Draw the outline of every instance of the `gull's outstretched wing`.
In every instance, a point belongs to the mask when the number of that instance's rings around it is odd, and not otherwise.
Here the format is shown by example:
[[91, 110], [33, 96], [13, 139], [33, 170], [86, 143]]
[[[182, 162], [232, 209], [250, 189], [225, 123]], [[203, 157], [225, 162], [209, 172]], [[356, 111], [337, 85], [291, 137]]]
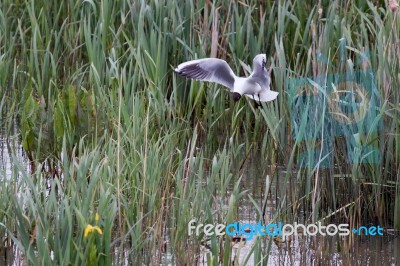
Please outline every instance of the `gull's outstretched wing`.
[[229, 66], [226, 61], [220, 59], [214, 58], [204, 58], [206, 59], [201, 59], [189, 61], [181, 64], [175, 69], [175, 72], [181, 75], [191, 79], [205, 81], [214, 82], [223, 85], [233, 91], [234, 84], [236, 77], [232, 70]]

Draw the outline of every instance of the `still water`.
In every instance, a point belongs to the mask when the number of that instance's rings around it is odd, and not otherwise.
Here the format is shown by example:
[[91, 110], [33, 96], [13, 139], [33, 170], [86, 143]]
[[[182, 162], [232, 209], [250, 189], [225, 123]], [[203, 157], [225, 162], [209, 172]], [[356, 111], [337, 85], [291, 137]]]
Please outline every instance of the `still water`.
[[[237, 261], [241, 265], [254, 265], [254, 254], [248, 255], [256, 243], [260, 244], [265, 252], [260, 255], [263, 259], [262, 265], [400, 265], [400, 237], [399, 232], [386, 227], [383, 236], [360, 236], [352, 235], [344, 237], [340, 236], [305, 236], [301, 234], [289, 238], [271, 237], [255, 237], [250, 240], [243, 236], [242, 241], [232, 242], [232, 261]], [[297, 185], [295, 179], [276, 178], [271, 180], [271, 192], [266, 198], [264, 189], [266, 178], [259, 178], [261, 173], [256, 173], [258, 167], [250, 165], [244, 174], [244, 181], [247, 185], [247, 195], [241, 199], [238, 208], [237, 221], [243, 224], [247, 223], [254, 224], [258, 222], [255, 214], [258, 212], [248, 196], [252, 197], [260, 206], [265, 206], [265, 220], [263, 224], [277, 222], [275, 216], [280, 199], [279, 195], [282, 188], [291, 189], [286, 193], [296, 193]], [[0, 178], [11, 178], [12, 174], [13, 160], [21, 162], [26, 161], [23, 150], [17, 137], [8, 137], [0, 128]], [[4, 236], [0, 236], [0, 265], [25, 265], [22, 255], [9, 239], [5, 240]], [[207, 255], [209, 251], [206, 243], [202, 248], [198, 265], [207, 265]], [[171, 253], [165, 252], [163, 265], [173, 265], [170, 261]], [[296, 221], [305, 223], [306, 214], [299, 216]], [[284, 176], [284, 167], [280, 172]]]
[[[382, 236], [376, 236], [354, 235], [351, 231], [349, 236], [327, 235], [306, 236], [300, 232], [296, 235], [283, 239], [280, 237], [260, 236], [262, 249], [266, 252], [260, 256], [264, 258], [261, 265], [383, 265], [400, 265], [400, 232], [389, 228], [385, 228]], [[273, 180], [271, 184], [271, 192], [264, 202], [264, 197], [265, 179], [259, 178], [260, 174], [256, 166], [250, 166], [243, 180], [249, 190], [248, 194], [256, 201], [259, 206], [265, 205], [265, 221], [260, 224], [278, 223], [275, 217], [280, 198], [280, 190], [284, 189], [291, 189], [287, 193], [296, 193], [299, 186], [296, 182], [295, 178], [290, 178], [286, 181], [284, 177], [286, 173], [283, 168], [280, 170], [279, 181]], [[232, 243], [232, 262], [236, 260], [241, 265], [256, 265], [252, 254], [248, 259], [248, 255], [256, 243], [257, 238], [253, 237], [252, 239], [236, 243]], [[258, 211], [255, 207], [253, 202], [244, 196], [238, 209], [238, 222], [242, 224], [256, 224], [258, 221], [255, 215]], [[297, 217], [294, 218], [295, 222], [307, 225], [306, 219], [310, 214], [299, 212]], [[199, 265], [207, 265], [207, 248], [204, 248]], [[244, 235], [242, 239], [247, 238]], [[292, 224], [294, 222], [286, 222]]]

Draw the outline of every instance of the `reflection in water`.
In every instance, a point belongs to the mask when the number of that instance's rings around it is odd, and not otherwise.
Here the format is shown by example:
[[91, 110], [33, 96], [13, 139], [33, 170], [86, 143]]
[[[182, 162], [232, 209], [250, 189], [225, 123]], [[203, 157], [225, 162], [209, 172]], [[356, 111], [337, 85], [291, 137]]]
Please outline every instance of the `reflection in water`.
[[5, 243], [0, 243], [0, 265], [12, 265], [12, 264], [14, 260], [14, 252], [12, 248], [8, 246], [6, 246], [2, 245]]
[[[398, 265], [400, 261], [400, 238], [391, 236], [376, 237], [372, 237], [354, 240], [354, 244], [350, 248], [349, 238], [345, 238], [341, 239], [335, 236], [323, 237], [315, 237], [295, 236], [292, 238], [282, 242], [274, 241], [270, 242], [268, 239], [263, 242], [263, 250], [267, 251], [270, 244], [270, 252], [262, 255], [266, 258], [268, 255], [268, 261], [267, 265]], [[255, 240], [250, 240], [241, 248], [239, 261], [243, 262], [249, 252], [252, 248]], [[246, 265], [253, 265], [253, 255]]]
[[4, 242], [0, 243], [0, 265], [9, 266], [23, 266], [27, 265], [21, 253], [21, 252], [18, 251], [17, 246], [13, 245], [12, 241], [9, 240]]
[[[17, 134], [7, 134], [6, 128], [1, 127], [1, 125], [6, 125], [0, 116], [0, 178], [11, 178], [12, 174], [12, 163], [13, 157], [19, 162], [25, 162], [27, 167], [28, 165], [21, 143]], [[12, 132], [18, 132], [18, 128], [16, 128], [17, 122], [14, 123], [14, 128], [11, 128]]]
[[[2, 184], [3, 180], [14, 178], [18, 178], [14, 175], [19, 171], [13, 171], [13, 159], [21, 163], [25, 164], [27, 170], [28, 168], [28, 163], [18, 136], [15, 134], [7, 135], [6, 129], [1, 127], [1, 125], [5, 125], [2, 117], [0, 116], [0, 184]], [[21, 253], [13, 243], [9, 235], [4, 232], [3, 228], [0, 227], [0, 265], [12, 265], [16, 266], [21, 265], [26, 265], [26, 264]], [[1, 189], [6, 189], [7, 186], [0, 185], [0, 195], [2, 193]], [[14, 123], [15, 127], [11, 129], [13, 132], [17, 132], [16, 123]], [[0, 224], [4, 221], [0, 220]]]
[[[283, 239], [280, 237], [261, 237], [264, 261], [261, 265], [400, 265], [400, 236], [399, 232], [389, 229], [384, 231], [384, 236], [359, 236], [351, 234], [345, 237], [341, 236], [303, 236], [299, 231], [299, 235]], [[292, 193], [296, 193], [296, 180], [293, 178], [288, 179], [291, 184], [285, 184], [285, 179], [283, 174], [278, 183], [274, 179], [271, 185], [271, 192], [265, 205], [265, 222], [261, 221], [264, 224], [280, 222], [275, 218], [278, 204], [280, 204], [280, 190], [286, 189], [286, 194]], [[248, 194], [256, 201], [259, 206], [263, 206], [265, 182], [265, 178], [260, 178], [259, 170], [253, 168], [258, 167], [257, 162], [254, 167], [249, 167], [247, 174], [243, 180], [249, 190]], [[254, 215], [259, 212], [249, 198], [243, 197], [238, 208], [238, 221], [243, 224], [247, 223], [254, 224], [258, 222], [258, 218]], [[233, 261], [237, 255], [239, 258], [239, 265], [242, 265], [248, 255], [251, 251], [255, 243], [257, 238], [253, 238], [240, 246], [234, 245], [232, 259]], [[308, 224], [301, 215], [293, 220], [299, 223]], [[246, 265], [254, 265], [254, 255], [247, 261]], [[288, 223], [293, 225], [293, 222], [282, 221], [283, 224]]]
[[[261, 240], [263, 265], [392, 265], [400, 265], [400, 238], [398, 232], [390, 231], [385, 231], [383, 237], [373, 236], [369, 237], [351, 236], [347, 237], [329, 236], [323, 237], [298, 235], [286, 239], [265, 237], [261, 239], [254, 238], [250, 240], [239, 242], [233, 245], [232, 260], [237, 260], [241, 265], [248, 256], [256, 242]], [[276, 216], [277, 207], [281, 202], [280, 194], [282, 189], [287, 189], [286, 194], [291, 195], [296, 192], [296, 179], [291, 178], [287, 186], [285, 178], [278, 178], [279, 182], [272, 180], [270, 192], [267, 202], [263, 202], [265, 196], [266, 178], [259, 178], [267, 173], [259, 173], [259, 163], [248, 166], [247, 174], [242, 181], [246, 186], [247, 193], [256, 201], [259, 206], [265, 206], [265, 224], [278, 222]], [[26, 162], [23, 150], [17, 137], [7, 137], [0, 127], [0, 181], [4, 178], [12, 178], [12, 162], [13, 158], [21, 162]], [[9, 238], [5, 238], [3, 232], [0, 236], [0, 265], [25, 265], [24, 261], [17, 249]], [[243, 223], [253, 224], [258, 222], [257, 217], [258, 212], [249, 198], [245, 196], [239, 203], [238, 212], [238, 222]], [[207, 263], [206, 255], [208, 251], [206, 244], [202, 248], [202, 254], [199, 260], [200, 266]], [[166, 252], [163, 259], [168, 263], [172, 257], [171, 253]], [[247, 261], [247, 265], [254, 265], [254, 252]], [[295, 221], [305, 223], [305, 217], [296, 217]], [[283, 168], [278, 171], [283, 172]]]

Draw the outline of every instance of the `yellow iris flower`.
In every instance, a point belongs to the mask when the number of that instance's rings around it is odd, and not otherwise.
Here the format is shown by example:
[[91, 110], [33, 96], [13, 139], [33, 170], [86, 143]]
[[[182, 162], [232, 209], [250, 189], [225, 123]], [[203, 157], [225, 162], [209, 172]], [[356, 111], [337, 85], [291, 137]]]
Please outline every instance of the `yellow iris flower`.
[[102, 235], [102, 231], [100, 227], [96, 226], [92, 226], [91, 224], [88, 224], [85, 229], [84, 232], [84, 238], [85, 238], [92, 233], [96, 231], [101, 235]]

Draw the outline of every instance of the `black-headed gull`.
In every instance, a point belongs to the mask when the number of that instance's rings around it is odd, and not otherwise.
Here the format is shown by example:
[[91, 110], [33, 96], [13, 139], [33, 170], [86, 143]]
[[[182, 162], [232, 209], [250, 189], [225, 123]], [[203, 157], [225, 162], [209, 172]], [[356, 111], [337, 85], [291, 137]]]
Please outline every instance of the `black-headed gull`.
[[266, 68], [266, 54], [258, 54], [253, 60], [253, 71], [249, 77], [239, 77], [234, 74], [227, 62], [221, 59], [213, 58], [207, 58], [194, 60], [182, 63], [175, 68], [175, 72], [181, 75], [191, 79], [218, 83], [228, 88], [232, 93], [234, 101], [238, 101], [243, 94], [256, 101], [267, 102], [276, 99], [278, 92], [270, 90], [270, 76], [268, 71]]

